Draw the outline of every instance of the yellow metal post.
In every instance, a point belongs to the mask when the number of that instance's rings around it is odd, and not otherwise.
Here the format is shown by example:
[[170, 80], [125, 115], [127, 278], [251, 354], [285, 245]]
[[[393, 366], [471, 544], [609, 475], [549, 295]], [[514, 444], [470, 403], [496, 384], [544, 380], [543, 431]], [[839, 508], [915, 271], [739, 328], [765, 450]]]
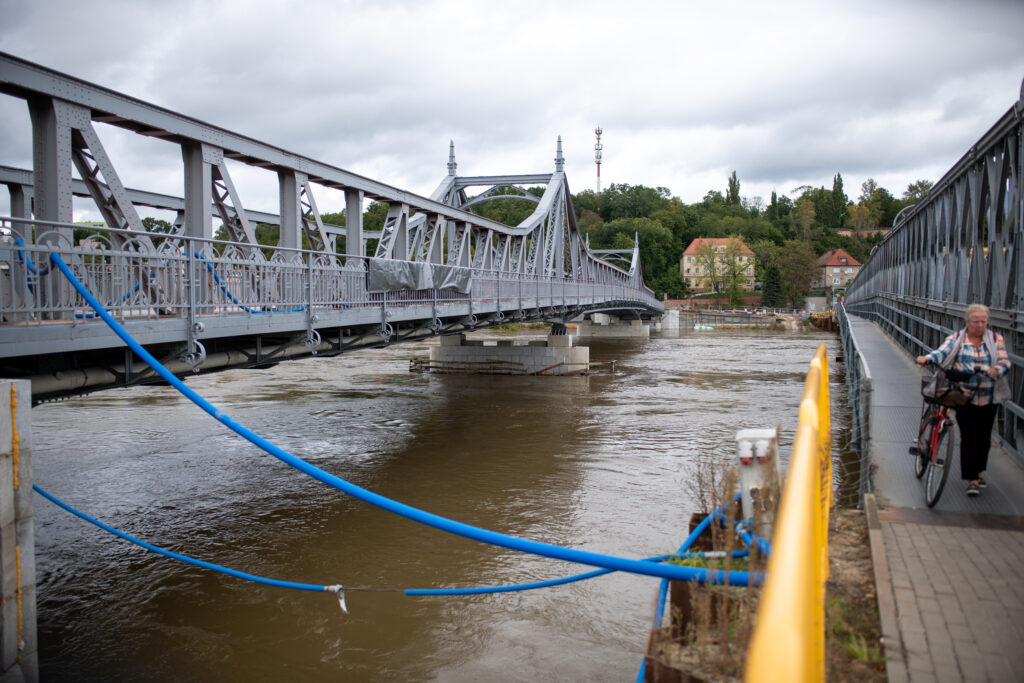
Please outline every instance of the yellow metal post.
[[828, 556], [827, 551], [828, 511], [831, 505], [831, 440], [826, 346], [821, 343], [810, 365], [799, 410], [799, 422], [772, 543], [772, 551], [767, 568], [768, 575], [762, 596], [755, 631], [748, 655], [744, 678], [749, 683], [765, 683], [782, 680], [800, 683], [824, 680], [824, 611]]

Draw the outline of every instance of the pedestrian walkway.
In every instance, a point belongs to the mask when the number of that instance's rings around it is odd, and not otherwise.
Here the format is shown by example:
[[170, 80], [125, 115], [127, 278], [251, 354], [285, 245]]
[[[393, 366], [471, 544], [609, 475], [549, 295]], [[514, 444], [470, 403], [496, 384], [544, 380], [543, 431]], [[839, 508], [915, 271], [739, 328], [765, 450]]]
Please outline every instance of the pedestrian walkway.
[[851, 328], [872, 375], [872, 404], [870, 418], [870, 448], [874, 494], [865, 498], [888, 675], [890, 683], [937, 681], [1024, 681], [1024, 469], [1011, 455], [994, 444], [985, 477], [991, 484], [980, 496], [970, 498], [965, 495], [966, 484], [959, 479], [958, 443], [944, 494], [934, 509], [926, 508], [922, 482], [915, 477], [913, 459], [906, 450], [915, 439], [921, 407], [920, 388], [921, 368], [876, 325], [851, 315]]

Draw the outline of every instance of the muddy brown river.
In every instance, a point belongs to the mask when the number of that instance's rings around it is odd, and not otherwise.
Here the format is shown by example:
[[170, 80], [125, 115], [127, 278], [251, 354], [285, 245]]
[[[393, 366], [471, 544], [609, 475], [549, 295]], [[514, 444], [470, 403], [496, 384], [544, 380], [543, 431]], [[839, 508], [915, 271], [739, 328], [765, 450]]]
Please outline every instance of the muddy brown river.
[[[155, 545], [253, 574], [292, 581], [382, 589], [386, 592], [347, 592], [347, 616], [332, 595], [261, 586], [154, 555], [84, 523], [37, 496], [35, 502], [41, 674], [44, 681], [633, 681], [650, 626], [658, 580], [621, 573], [544, 590], [469, 597], [407, 597], [396, 591], [407, 588], [490, 586], [544, 580], [592, 569], [487, 546], [436, 531], [359, 502], [302, 475], [232, 434], [166, 386], [112, 391], [33, 409], [35, 483], [92, 516]], [[784, 458], [788, 460], [806, 370], [818, 343], [828, 344], [837, 446], [842, 444], [846, 414], [838, 340], [833, 334], [740, 330], [654, 336], [648, 341], [591, 341], [591, 360], [617, 360], [617, 373], [579, 378], [444, 376], [409, 373], [409, 359], [427, 355], [427, 345], [417, 344], [288, 363], [263, 371], [233, 371], [193, 378], [187, 383], [223, 411], [277, 444], [344, 479], [399, 501], [470, 524], [545, 542], [636, 558], [672, 552], [686, 536], [687, 521], [698, 506], [691, 481], [701, 463], [732, 463], [736, 430], [780, 425]], [[839, 491], [856, 476], [838, 465]]]

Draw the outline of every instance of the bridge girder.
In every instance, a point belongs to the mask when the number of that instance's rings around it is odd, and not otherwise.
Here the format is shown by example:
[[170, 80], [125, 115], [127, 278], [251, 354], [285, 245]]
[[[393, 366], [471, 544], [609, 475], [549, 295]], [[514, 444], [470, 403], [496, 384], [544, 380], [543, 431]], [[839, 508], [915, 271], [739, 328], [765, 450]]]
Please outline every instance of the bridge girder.
[[1012, 363], [1011, 382], [1013, 401], [1004, 404], [998, 430], [1004, 443], [1024, 462], [1024, 298], [1024, 96], [1001, 117], [931, 189], [919, 203], [901, 212], [893, 228], [876, 248], [846, 291], [846, 309], [879, 322], [885, 331], [914, 356], [939, 345], [949, 333], [962, 328], [964, 311], [970, 303], [983, 303], [990, 307], [990, 327], [1004, 335]]

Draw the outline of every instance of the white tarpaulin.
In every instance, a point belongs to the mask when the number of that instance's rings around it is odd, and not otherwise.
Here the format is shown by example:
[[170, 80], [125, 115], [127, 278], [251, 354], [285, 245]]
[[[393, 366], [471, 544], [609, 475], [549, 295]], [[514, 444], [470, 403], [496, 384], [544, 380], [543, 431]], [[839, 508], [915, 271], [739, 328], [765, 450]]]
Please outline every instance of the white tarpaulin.
[[369, 291], [390, 291], [436, 289], [450, 289], [465, 293], [470, 293], [472, 281], [472, 271], [468, 268], [375, 258], [369, 260], [367, 271], [367, 287]]

